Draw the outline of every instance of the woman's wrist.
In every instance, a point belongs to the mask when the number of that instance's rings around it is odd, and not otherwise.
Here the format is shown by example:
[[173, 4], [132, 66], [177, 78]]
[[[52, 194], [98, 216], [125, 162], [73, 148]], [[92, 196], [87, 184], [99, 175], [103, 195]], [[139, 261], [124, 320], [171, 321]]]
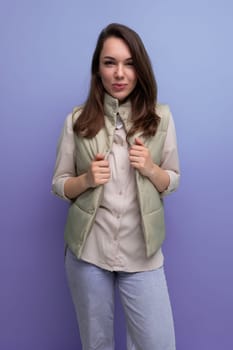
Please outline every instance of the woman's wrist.
[[85, 173], [76, 177], [72, 177], [68, 179], [67, 180], [64, 185], [64, 192], [67, 197], [71, 199], [73, 199], [77, 197], [79, 195], [84, 192], [90, 187], [87, 173]]
[[162, 168], [155, 164], [154, 163], [149, 173], [148, 174], [148, 179], [152, 182], [159, 192], [161, 192], [165, 191], [168, 187], [170, 182], [170, 178], [166, 171], [162, 169]]

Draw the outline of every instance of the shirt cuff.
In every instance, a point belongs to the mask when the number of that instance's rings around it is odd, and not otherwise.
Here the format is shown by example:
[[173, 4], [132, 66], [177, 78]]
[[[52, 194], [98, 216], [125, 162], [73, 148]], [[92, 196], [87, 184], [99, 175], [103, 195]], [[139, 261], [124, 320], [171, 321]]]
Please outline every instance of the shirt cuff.
[[64, 192], [64, 185], [66, 181], [69, 178], [62, 178], [60, 179], [59, 179], [52, 183], [52, 193], [60, 198], [70, 202], [71, 201], [70, 198], [67, 197]]
[[163, 197], [173, 192], [178, 188], [179, 184], [180, 174], [177, 173], [171, 170], [165, 170], [169, 176], [170, 180], [169, 186], [168, 186], [166, 190], [161, 193], [161, 197]]

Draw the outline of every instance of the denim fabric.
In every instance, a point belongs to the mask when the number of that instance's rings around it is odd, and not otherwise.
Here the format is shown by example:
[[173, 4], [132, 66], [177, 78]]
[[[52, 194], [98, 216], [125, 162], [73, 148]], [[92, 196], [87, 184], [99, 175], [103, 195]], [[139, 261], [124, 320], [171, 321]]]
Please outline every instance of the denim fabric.
[[118, 272], [111, 272], [77, 259], [68, 248], [65, 262], [67, 277], [77, 317], [83, 349], [84, 350], [114, 350], [114, 335], [113, 331], [114, 313], [114, 297], [115, 283], [118, 286], [121, 300], [125, 313], [127, 328], [127, 350], [175, 350], [175, 340], [172, 313], [168, 294], [166, 281], [163, 268], [155, 270], [134, 273]]

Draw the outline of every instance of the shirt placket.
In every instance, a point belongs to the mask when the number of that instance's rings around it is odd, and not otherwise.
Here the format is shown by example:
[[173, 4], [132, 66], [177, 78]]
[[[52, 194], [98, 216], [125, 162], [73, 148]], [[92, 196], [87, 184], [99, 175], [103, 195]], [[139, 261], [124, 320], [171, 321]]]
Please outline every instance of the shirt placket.
[[118, 129], [120, 130], [116, 130], [114, 138], [114, 151], [116, 159], [116, 163], [115, 163], [117, 174], [118, 180], [115, 187], [115, 193], [114, 197], [118, 204], [117, 206], [114, 205], [113, 215], [115, 220], [115, 228], [113, 236], [114, 258], [113, 269], [119, 270], [120, 268], [124, 268], [125, 260], [121, 252], [120, 247], [121, 223], [122, 215], [124, 215], [125, 207], [124, 195], [125, 195], [129, 179], [129, 171], [130, 167], [128, 157], [128, 149], [125, 138], [125, 134], [122, 129]]

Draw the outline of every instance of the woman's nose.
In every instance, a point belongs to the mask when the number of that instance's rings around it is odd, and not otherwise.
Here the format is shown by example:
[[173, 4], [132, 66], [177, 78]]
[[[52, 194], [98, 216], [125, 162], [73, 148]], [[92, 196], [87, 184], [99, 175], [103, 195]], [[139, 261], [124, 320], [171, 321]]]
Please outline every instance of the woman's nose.
[[124, 75], [124, 71], [123, 66], [119, 64], [119, 65], [116, 66], [116, 69], [115, 74], [117, 78], [122, 78]]

